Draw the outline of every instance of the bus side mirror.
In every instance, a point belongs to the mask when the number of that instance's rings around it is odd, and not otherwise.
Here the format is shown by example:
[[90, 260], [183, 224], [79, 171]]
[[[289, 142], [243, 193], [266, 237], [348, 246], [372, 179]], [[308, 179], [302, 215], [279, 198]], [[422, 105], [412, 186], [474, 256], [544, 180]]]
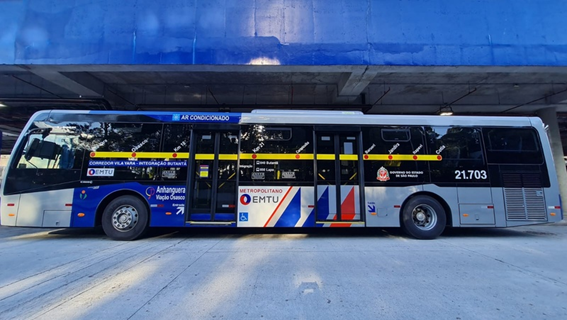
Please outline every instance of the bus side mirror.
[[38, 138], [34, 138], [34, 139], [27, 150], [24, 157], [28, 162], [33, 157], [38, 157], [36, 158], [55, 160], [60, 153], [61, 147], [57, 144], [53, 142], [43, 140], [43, 141], [39, 140]]
[[34, 138], [34, 139], [30, 145], [25, 152], [24, 158], [28, 161], [30, 161], [33, 156], [34, 156], [41, 144], [39, 139], [38, 138]]

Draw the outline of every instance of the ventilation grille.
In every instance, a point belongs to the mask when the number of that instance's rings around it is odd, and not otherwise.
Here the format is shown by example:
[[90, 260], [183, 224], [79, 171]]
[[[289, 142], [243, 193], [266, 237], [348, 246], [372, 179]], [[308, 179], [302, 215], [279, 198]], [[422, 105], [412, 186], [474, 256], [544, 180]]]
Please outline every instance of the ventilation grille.
[[509, 174], [502, 174], [506, 207], [507, 220], [546, 220], [547, 215], [546, 212], [545, 200], [543, 194], [541, 174], [526, 174]]
[[543, 189], [539, 188], [524, 188], [524, 191], [526, 207], [527, 219], [530, 220], [546, 220], [546, 208], [544, 199], [543, 194]]
[[525, 220], [527, 219], [525, 207], [524, 196], [522, 188], [504, 188], [506, 206], [507, 220]]

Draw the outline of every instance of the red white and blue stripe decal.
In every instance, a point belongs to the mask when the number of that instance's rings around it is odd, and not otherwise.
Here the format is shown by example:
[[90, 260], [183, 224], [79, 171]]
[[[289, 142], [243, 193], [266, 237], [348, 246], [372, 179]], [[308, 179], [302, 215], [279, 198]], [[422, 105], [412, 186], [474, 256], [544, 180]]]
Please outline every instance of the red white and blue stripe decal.
[[239, 187], [238, 218], [237, 227], [341, 227], [362, 226], [359, 201], [359, 186], [341, 186], [341, 192], [342, 196], [341, 203], [342, 221], [337, 221], [335, 194], [335, 187], [318, 187], [318, 218], [315, 217], [314, 194], [314, 187]]

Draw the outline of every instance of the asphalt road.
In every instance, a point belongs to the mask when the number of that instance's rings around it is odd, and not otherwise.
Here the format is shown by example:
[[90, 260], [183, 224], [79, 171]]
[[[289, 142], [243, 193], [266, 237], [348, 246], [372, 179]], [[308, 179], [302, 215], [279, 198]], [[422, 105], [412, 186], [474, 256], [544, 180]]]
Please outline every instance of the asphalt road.
[[0, 227], [0, 319], [333, 319], [567, 319], [567, 222], [557, 224], [506, 229], [457, 229], [448, 231], [439, 239], [427, 241], [409, 239], [396, 229], [350, 229], [314, 231], [298, 230], [291, 234], [263, 230], [189, 229], [158, 229], [142, 240], [131, 242], [110, 241], [100, 230], [83, 230], [33, 229]]

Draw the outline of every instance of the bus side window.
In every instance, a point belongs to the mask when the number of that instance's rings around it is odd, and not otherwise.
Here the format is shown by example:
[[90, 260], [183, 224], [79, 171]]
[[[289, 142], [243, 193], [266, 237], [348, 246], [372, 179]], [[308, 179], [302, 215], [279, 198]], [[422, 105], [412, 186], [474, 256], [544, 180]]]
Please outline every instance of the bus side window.
[[69, 187], [79, 179], [84, 151], [80, 144], [77, 132], [77, 125], [73, 123], [59, 124], [55, 125], [51, 123], [49, 128], [35, 128], [25, 136], [23, 148], [18, 148], [14, 156], [15, 160], [6, 179], [10, 181], [5, 187], [8, 193], [39, 191], [51, 188], [56, 185], [62, 188]]
[[444, 166], [447, 167], [459, 166], [459, 163], [464, 160], [467, 161], [475, 160], [481, 165], [483, 162], [480, 134], [480, 130], [476, 128], [458, 127], [434, 127], [428, 129], [428, 141], [433, 152], [442, 156]]
[[[365, 182], [369, 185], [376, 184], [380, 185], [384, 184], [418, 182], [428, 181], [429, 179], [425, 161], [406, 160], [408, 156], [414, 156], [418, 157], [426, 152], [423, 127], [418, 126], [390, 126], [386, 127], [362, 127], [363, 145], [363, 153], [369, 157], [368, 160], [363, 161], [364, 168]], [[385, 169], [390, 173], [388, 180], [384, 181], [378, 179], [378, 172]], [[384, 157], [390, 155], [394, 156], [393, 160], [379, 159], [373, 159], [373, 157]], [[395, 155], [400, 155], [403, 159], [396, 159]]]
[[[430, 161], [429, 166], [431, 174], [431, 179], [433, 183], [440, 182], [455, 182], [455, 170], [487, 170], [482, 147], [481, 132], [479, 128], [469, 127], [440, 127], [426, 127], [427, 137], [427, 141], [430, 154], [436, 154], [441, 156], [441, 161]], [[465, 182], [475, 182], [474, 178], [464, 181]], [[463, 183], [460, 179], [458, 183]]]
[[543, 164], [543, 155], [539, 145], [537, 133], [533, 128], [488, 128], [483, 130], [487, 151], [488, 162], [498, 164]]
[[161, 180], [176, 181], [183, 181], [187, 180], [188, 156], [190, 149], [191, 131], [192, 127], [188, 124], [165, 124], [162, 136], [162, 147], [161, 152], [167, 153], [186, 154], [188, 155], [185, 157], [174, 159], [169, 159], [168, 163], [174, 164], [170, 166], [165, 166], [160, 168], [160, 176]]
[[[266, 127], [262, 125], [251, 125], [241, 127], [241, 154], [261, 154], [267, 160], [241, 159], [239, 169], [239, 181], [255, 185], [261, 185], [265, 183], [277, 183], [287, 185], [309, 185], [313, 183], [313, 158], [300, 159], [302, 155], [313, 155], [312, 128], [303, 126], [283, 127]], [[293, 158], [282, 156], [289, 153]]]
[[27, 144], [17, 165], [18, 169], [80, 169], [81, 161], [75, 161], [77, 157], [81, 159], [82, 155], [77, 150], [74, 136], [68, 135], [37, 133], [29, 134]]
[[[94, 180], [155, 180], [158, 167], [151, 163], [163, 159], [153, 158], [124, 158], [123, 152], [133, 154], [147, 152], [155, 152], [160, 150], [161, 140], [163, 125], [154, 123], [98, 122], [94, 122], [90, 124], [89, 134], [93, 136], [89, 142], [90, 148], [87, 158], [87, 163], [89, 163], [89, 168], [104, 168], [113, 169], [112, 175], [108, 176], [89, 176], [86, 169], [82, 173], [85, 179]], [[90, 152], [103, 152], [107, 153], [110, 157], [100, 158], [90, 158]], [[100, 160], [105, 161], [109, 164], [101, 165], [90, 165], [91, 161], [98, 161]]]

